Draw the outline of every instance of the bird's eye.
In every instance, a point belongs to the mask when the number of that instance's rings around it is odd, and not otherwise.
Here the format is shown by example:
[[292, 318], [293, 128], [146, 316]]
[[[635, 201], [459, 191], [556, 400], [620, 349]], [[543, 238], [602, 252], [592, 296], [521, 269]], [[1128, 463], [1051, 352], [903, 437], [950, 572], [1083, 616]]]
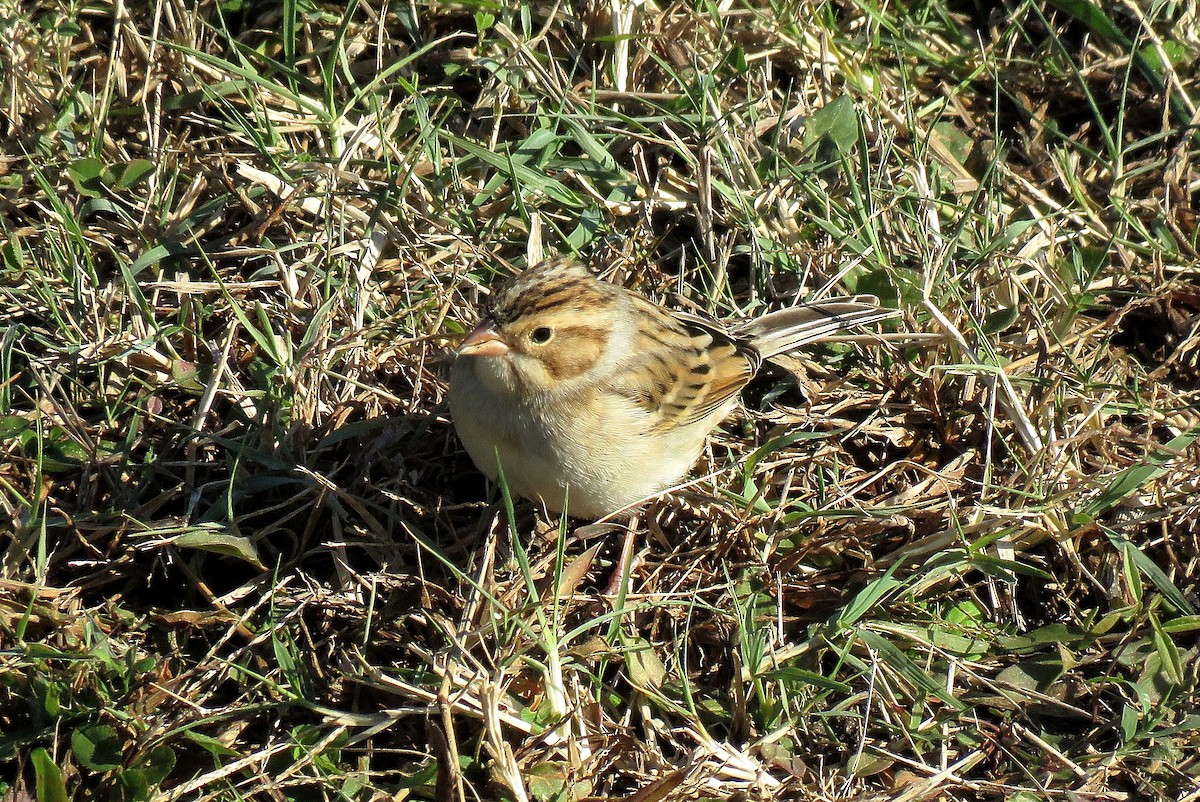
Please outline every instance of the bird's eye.
[[551, 339], [553, 335], [553, 330], [547, 326], [541, 326], [534, 329], [531, 335], [531, 341], [535, 344], [539, 345], [548, 343]]

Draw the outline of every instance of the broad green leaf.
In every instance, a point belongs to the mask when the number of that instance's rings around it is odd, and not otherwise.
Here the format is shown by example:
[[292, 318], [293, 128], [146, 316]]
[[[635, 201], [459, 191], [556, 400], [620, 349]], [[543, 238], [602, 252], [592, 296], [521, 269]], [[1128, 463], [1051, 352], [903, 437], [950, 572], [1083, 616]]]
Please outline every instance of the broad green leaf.
[[817, 109], [806, 121], [804, 132], [804, 144], [809, 147], [825, 142], [832, 144], [839, 153], [845, 153], [852, 149], [859, 137], [859, 124], [853, 100], [847, 95], [843, 95]]
[[219, 760], [241, 756], [238, 752], [229, 748], [217, 738], [193, 731], [186, 731], [182, 734], [189, 740], [209, 752], [212, 757]]
[[122, 741], [114, 729], [106, 725], [91, 725], [78, 728], [73, 733], [71, 739], [72, 748], [76, 756], [83, 765], [92, 771], [103, 772], [119, 769], [123, 764]]
[[219, 554], [236, 558], [252, 564], [261, 569], [265, 569], [260, 560], [255, 547], [249, 539], [241, 536], [205, 528], [193, 530], [174, 537], [171, 541], [177, 547], [195, 549]]
[[652, 645], [640, 638], [634, 638], [629, 641], [626, 653], [626, 665], [631, 682], [638, 688], [649, 690], [654, 690], [661, 687], [667, 675], [667, 669], [655, 653]]
[[989, 313], [983, 321], [982, 330], [984, 334], [993, 335], [1005, 330], [1015, 323], [1020, 317], [1020, 307], [1015, 306], [1005, 307]]
[[1200, 615], [1186, 615], [1166, 621], [1161, 625], [1164, 631], [1170, 633], [1186, 633], [1200, 630]]
[[116, 186], [122, 189], [127, 189], [131, 188], [153, 173], [157, 167], [154, 162], [144, 159], [134, 159], [122, 167], [116, 179]]
[[89, 197], [98, 197], [102, 194], [105, 182], [104, 177], [105, 170], [103, 162], [93, 156], [74, 160], [68, 167], [68, 173], [77, 190], [82, 194]]
[[68, 798], [62, 771], [56, 764], [45, 749], [40, 747], [33, 750], [30, 754], [30, 762], [34, 765], [36, 795], [38, 802], [68, 802]]
[[28, 420], [21, 416], [13, 415], [4, 415], [0, 417], [0, 441], [19, 438], [24, 441], [26, 438], [22, 436], [28, 433], [32, 433], [32, 426]]
[[1063, 676], [1064, 666], [1061, 658], [1055, 654], [1047, 654], [1030, 658], [1009, 666], [1000, 671], [996, 677], [997, 681], [1008, 684], [1016, 688], [1037, 693], [1044, 693]]
[[1182, 684], [1184, 680], [1184, 671], [1178, 647], [1170, 636], [1163, 628], [1157, 616], [1150, 612], [1149, 619], [1152, 627], [1154, 644], [1162, 663], [1163, 670], [1172, 683], [1176, 685]]
[[195, 254], [195, 249], [186, 246], [178, 242], [169, 242], [160, 244], [150, 249], [137, 258], [128, 269], [129, 273], [135, 276], [147, 267], [155, 265], [168, 258], [173, 257], [185, 258]]
[[564, 793], [573, 782], [566, 773], [563, 766], [548, 761], [534, 765], [528, 772], [525, 778], [529, 794], [536, 800], [557, 800], [564, 799]]

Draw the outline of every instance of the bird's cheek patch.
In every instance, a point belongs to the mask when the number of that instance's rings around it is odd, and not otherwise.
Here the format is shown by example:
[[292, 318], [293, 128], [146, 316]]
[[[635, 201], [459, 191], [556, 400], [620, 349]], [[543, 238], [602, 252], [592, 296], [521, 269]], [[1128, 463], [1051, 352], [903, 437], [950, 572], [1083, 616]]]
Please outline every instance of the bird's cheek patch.
[[543, 354], [543, 361], [548, 372], [555, 380], [565, 381], [578, 377], [593, 368], [601, 360], [607, 341], [607, 334], [604, 329], [580, 326], [573, 326], [559, 331], [553, 343], [554, 347]]

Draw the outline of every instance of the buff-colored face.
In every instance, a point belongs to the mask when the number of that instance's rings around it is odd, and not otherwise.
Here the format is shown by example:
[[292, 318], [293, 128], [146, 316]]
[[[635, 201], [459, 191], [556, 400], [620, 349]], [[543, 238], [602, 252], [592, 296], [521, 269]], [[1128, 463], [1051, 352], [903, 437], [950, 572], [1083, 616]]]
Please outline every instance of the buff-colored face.
[[613, 328], [613, 308], [619, 297], [577, 266], [551, 262], [528, 271], [498, 292], [486, 309], [484, 319], [460, 346], [458, 357], [480, 360], [479, 368], [483, 374], [495, 374], [507, 384], [520, 385], [543, 392], [568, 385], [597, 366], [605, 353]]

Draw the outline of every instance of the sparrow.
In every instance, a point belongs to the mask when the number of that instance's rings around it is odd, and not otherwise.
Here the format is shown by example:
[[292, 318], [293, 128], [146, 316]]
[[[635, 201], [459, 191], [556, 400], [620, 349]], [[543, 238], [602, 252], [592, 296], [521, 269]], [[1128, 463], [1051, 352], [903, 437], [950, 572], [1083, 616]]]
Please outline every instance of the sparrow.
[[835, 298], [773, 312], [726, 327], [698, 316], [666, 309], [639, 294], [599, 280], [574, 259], [555, 258], [528, 269], [506, 281], [491, 294], [479, 323], [458, 347], [450, 374], [449, 407], [456, 431], [476, 467], [493, 481], [502, 473], [511, 493], [542, 503], [551, 512], [595, 520], [633, 508], [679, 482], [697, 460], [708, 435], [735, 406], [741, 389], [752, 379], [763, 361], [851, 327], [869, 324], [895, 315], [870, 295]]

